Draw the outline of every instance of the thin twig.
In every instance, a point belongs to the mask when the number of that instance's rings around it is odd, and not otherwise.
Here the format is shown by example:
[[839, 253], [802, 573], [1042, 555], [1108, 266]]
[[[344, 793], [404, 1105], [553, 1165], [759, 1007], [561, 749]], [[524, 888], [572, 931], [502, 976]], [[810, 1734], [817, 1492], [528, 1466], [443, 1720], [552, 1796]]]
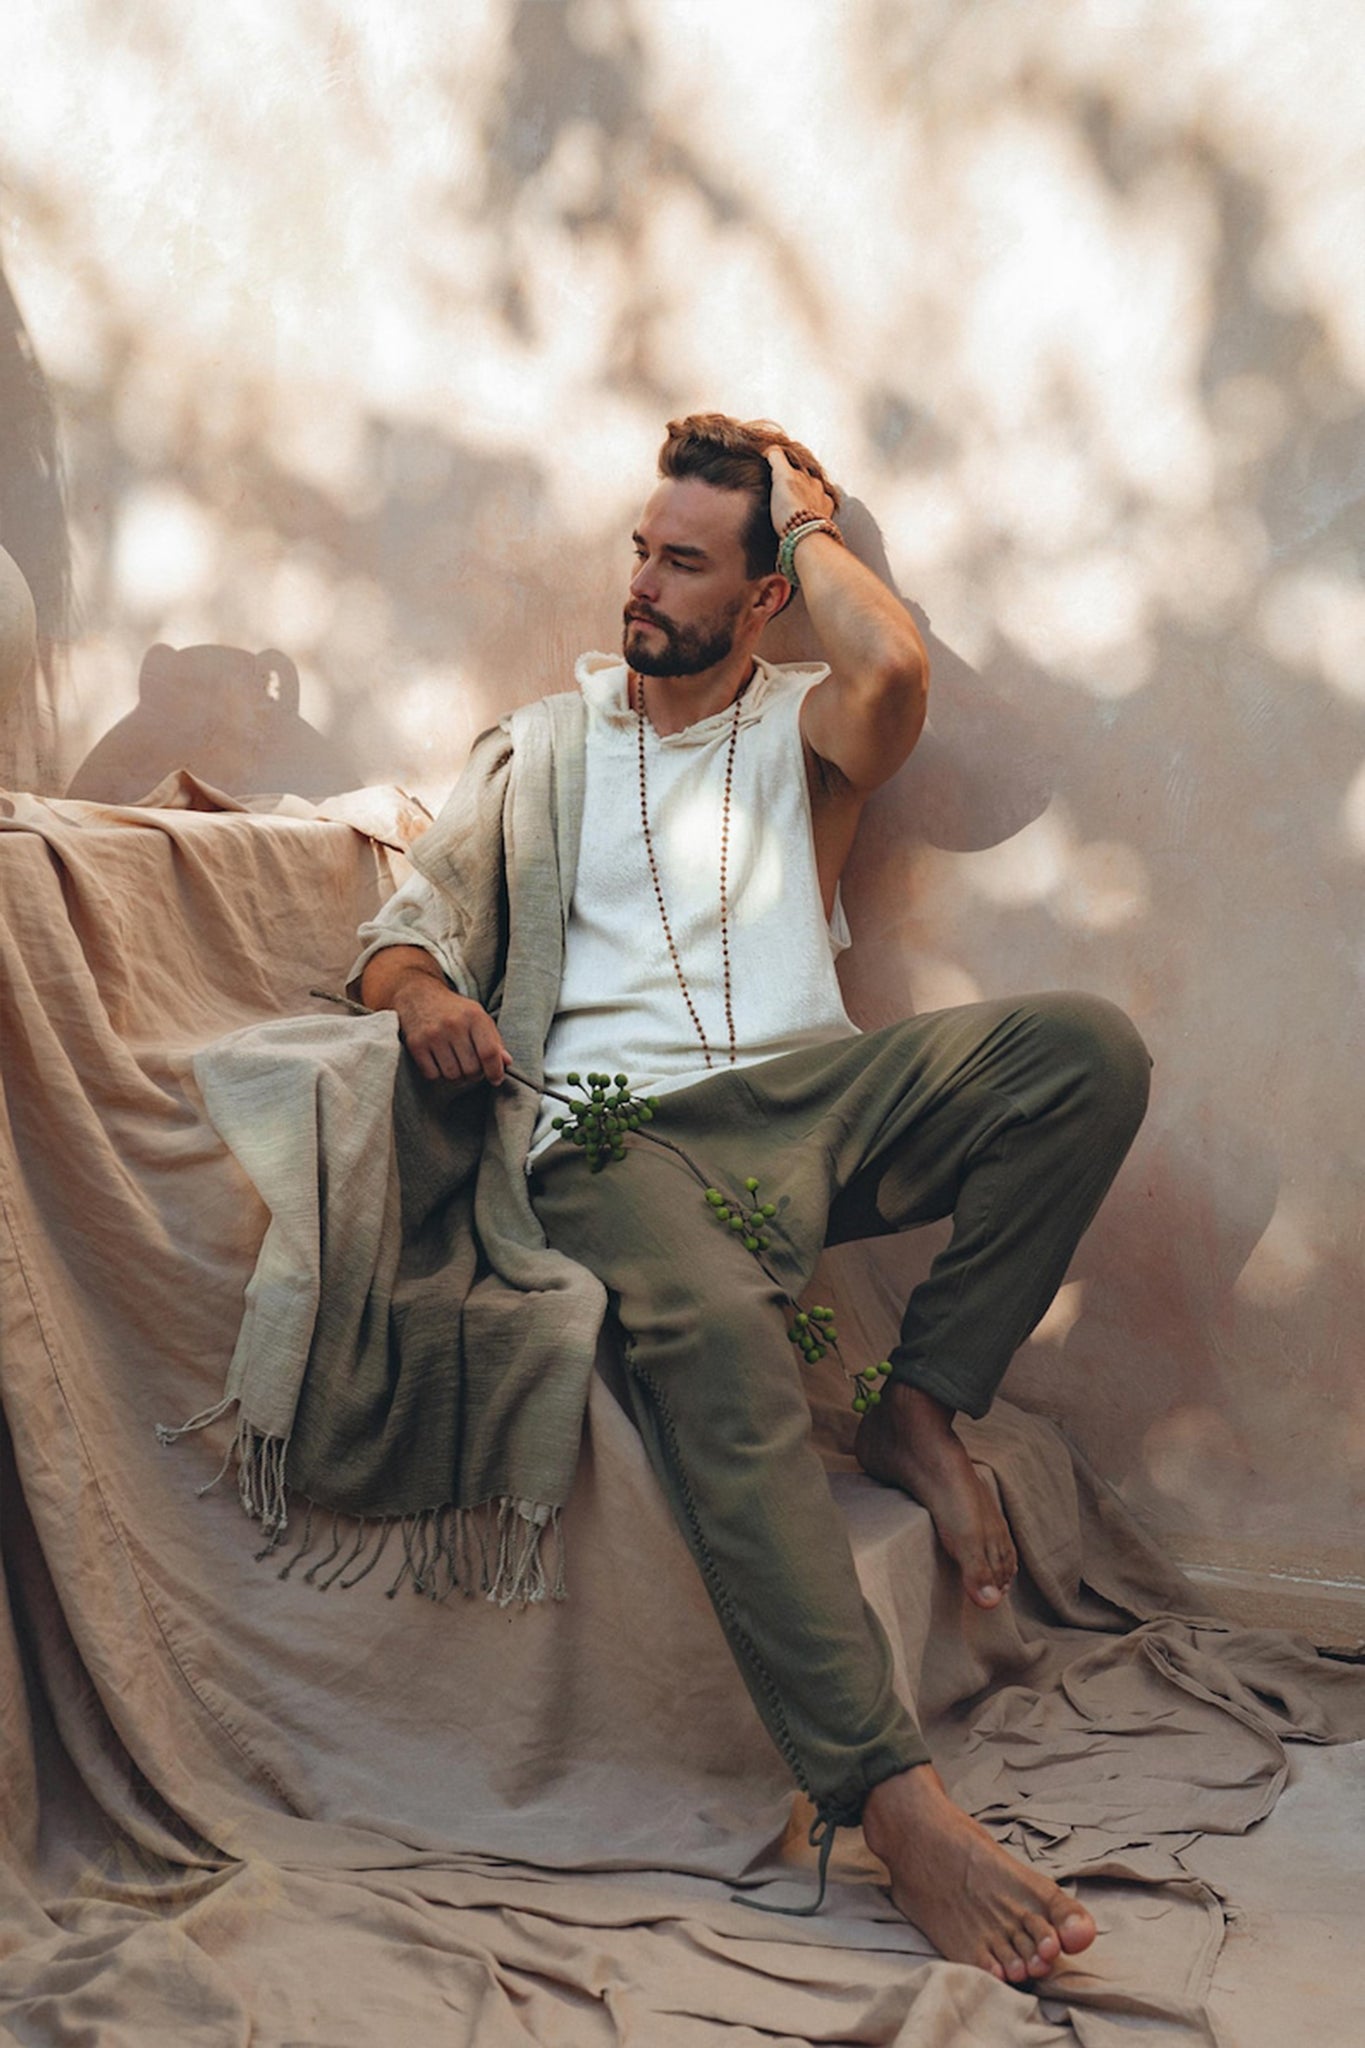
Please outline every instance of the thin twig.
[[366, 1016], [374, 1014], [368, 1007], [344, 995], [311, 987], [307, 992], [310, 996], [325, 1001], [346, 1009], [351, 1014], [357, 1016]]
[[[638, 1126], [624, 1135], [642, 1138], [675, 1154], [705, 1192], [714, 1186], [713, 1179], [685, 1148], [655, 1130]], [[542, 1082], [538, 1084], [509, 1064], [504, 1068], [504, 1076], [538, 1096], [548, 1096], [577, 1112], [585, 1105], [567, 1093]], [[310, 996], [344, 1007], [351, 1015], [364, 1016], [375, 1014], [368, 1007], [344, 995], [318, 989], [309, 989]], [[760, 1252], [751, 1254], [775, 1288], [794, 1311], [798, 1306], [797, 1301]], [[827, 1349], [834, 1352], [848, 1377], [853, 1377], [845, 1363], [836, 1336], [824, 1339]]]

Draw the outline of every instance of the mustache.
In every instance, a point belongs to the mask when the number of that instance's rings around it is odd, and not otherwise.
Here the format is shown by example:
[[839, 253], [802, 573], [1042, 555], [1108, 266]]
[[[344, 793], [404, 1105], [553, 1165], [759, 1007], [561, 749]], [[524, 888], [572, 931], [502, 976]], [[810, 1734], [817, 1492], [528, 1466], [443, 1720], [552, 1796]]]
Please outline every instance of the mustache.
[[650, 623], [666, 631], [671, 631], [671, 622], [649, 607], [636, 604], [625, 608], [623, 615], [626, 624], [637, 622]]

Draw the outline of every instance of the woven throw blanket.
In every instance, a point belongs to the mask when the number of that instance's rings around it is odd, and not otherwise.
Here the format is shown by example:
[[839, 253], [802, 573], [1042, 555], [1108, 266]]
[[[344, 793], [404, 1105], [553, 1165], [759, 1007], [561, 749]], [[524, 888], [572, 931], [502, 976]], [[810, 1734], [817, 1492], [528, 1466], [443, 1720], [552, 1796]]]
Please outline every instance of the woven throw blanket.
[[[320, 1585], [352, 1585], [390, 1554], [395, 1575], [438, 1597], [456, 1585], [505, 1603], [563, 1594], [558, 1517], [572, 1481], [606, 1296], [593, 1275], [547, 1246], [527, 1196], [524, 1162], [537, 1111], [538, 1089], [459, 1090], [421, 1082], [400, 1048], [394, 1014], [285, 1018], [227, 1036], [195, 1059], [207, 1112], [270, 1214], [222, 1400], [178, 1428], [158, 1432], [168, 1441], [236, 1409], [235, 1460], [241, 1499], [273, 1550], [292, 1541], [285, 1563]], [[458, 908], [461, 990], [494, 1010], [517, 1069], [537, 1082], [558, 989], [582, 798], [582, 704], [571, 694], [532, 705], [480, 740], [453, 796], [411, 858]], [[306, 1503], [301, 1531], [291, 1525], [291, 1498]]]

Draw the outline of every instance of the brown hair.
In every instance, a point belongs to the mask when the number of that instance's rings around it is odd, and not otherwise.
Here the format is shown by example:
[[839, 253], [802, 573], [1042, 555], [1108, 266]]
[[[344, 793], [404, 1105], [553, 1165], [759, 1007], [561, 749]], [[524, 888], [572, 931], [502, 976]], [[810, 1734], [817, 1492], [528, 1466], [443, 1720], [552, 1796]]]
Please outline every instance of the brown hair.
[[837, 511], [840, 495], [813, 454], [772, 422], [762, 420], [745, 422], [720, 413], [703, 413], [668, 422], [657, 471], [661, 477], [677, 479], [697, 477], [717, 488], [748, 493], [753, 501], [743, 534], [747, 573], [752, 579], [775, 572], [778, 540], [769, 513], [772, 475], [764, 450], [779, 446], [793, 465], [819, 481], [830, 494]]

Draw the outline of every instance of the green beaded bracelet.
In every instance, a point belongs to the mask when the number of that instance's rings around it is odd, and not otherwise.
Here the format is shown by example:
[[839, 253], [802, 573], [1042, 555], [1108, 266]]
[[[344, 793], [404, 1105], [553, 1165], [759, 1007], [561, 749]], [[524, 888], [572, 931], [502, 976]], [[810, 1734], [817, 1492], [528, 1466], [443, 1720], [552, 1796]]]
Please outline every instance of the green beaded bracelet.
[[778, 550], [777, 569], [795, 589], [799, 589], [799, 580], [795, 572], [794, 563], [795, 550], [800, 541], [817, 531], [827, 533], [843, 546], [843, 537], [834, 521], [827, 517], [812, 517], [783, 533]]

